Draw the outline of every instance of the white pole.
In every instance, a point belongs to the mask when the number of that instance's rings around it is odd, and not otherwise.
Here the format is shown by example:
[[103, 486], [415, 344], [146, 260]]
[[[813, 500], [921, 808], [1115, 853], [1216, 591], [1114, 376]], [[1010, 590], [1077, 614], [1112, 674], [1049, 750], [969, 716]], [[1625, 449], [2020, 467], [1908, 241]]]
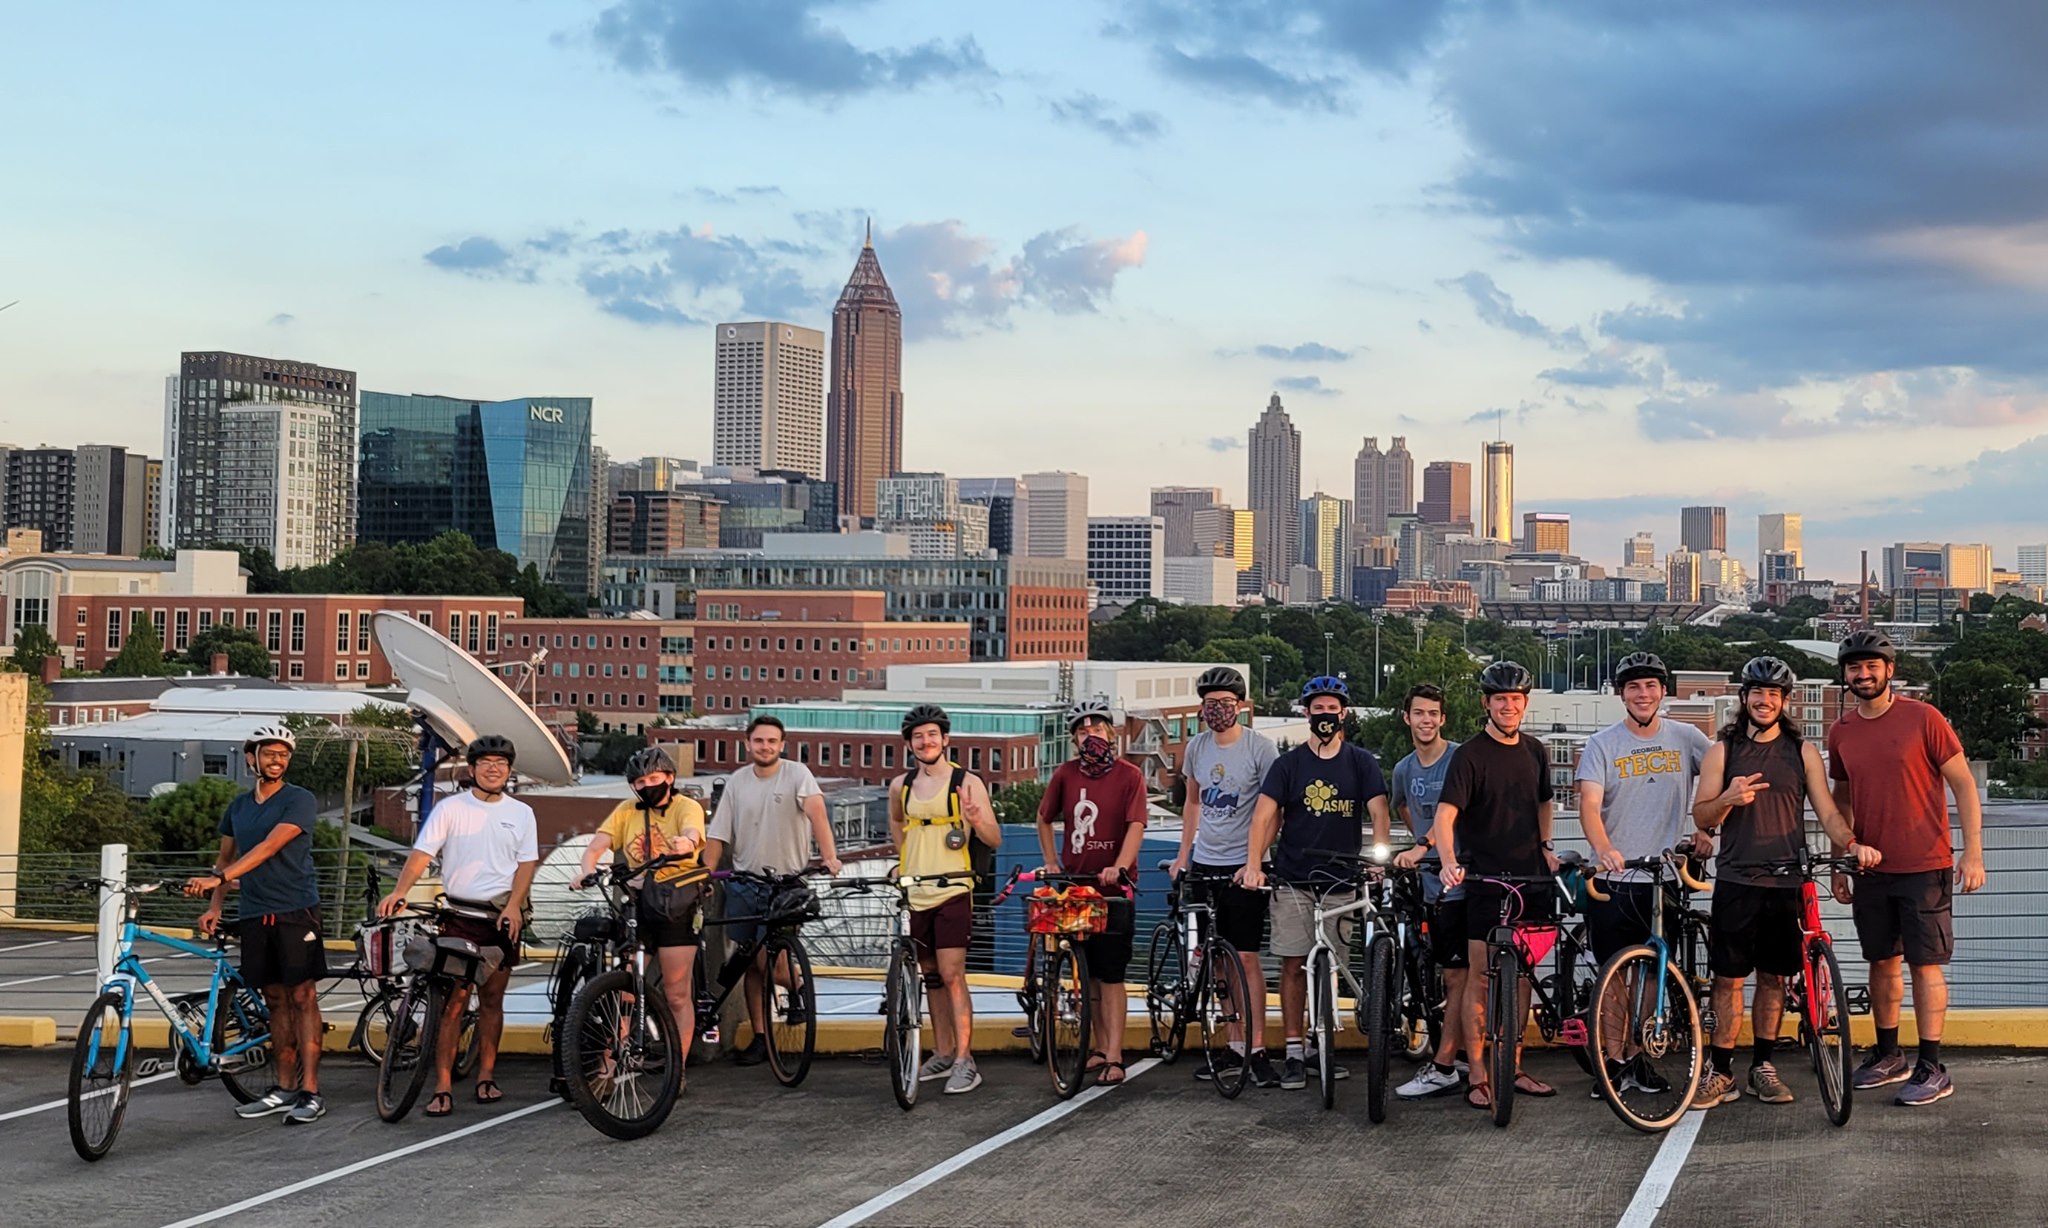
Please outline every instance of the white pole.
[[96, 949], [99, 984], [104, 985], [112, 976], [124, 919], [122, 911], [123, 897], [116, 888], [126, 886], [128, 847], [124, 844], [102, 845], [100, 874], [103, 884], [100, 889], [97, 917], [97, 936]]

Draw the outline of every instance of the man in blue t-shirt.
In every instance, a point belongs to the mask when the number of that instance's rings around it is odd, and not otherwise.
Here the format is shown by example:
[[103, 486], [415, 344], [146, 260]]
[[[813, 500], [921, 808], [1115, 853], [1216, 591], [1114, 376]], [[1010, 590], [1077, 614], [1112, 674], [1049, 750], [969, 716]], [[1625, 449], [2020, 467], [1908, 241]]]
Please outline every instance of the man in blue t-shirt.
[[265, 995], [278, 1080], [265, 1095], [235, 1110], [244, 1119], [284, 1113], [286, 1124], [305, 1124], [325, 1115], [317, 1076], [323, 1029], [318, 1003], [318, 981], [327, 975], [311, 834], [318, 808], [311, 792], [284, 781], [296, 743], [291, 730], [274, 724], [257, 729], [245, 742], [245, 757], [256, 782], [251, 791], [233, 799], [220, 822], [221, 845], [212, 873], [187, 880], [187, 895], [211, 894], [210, 904], [199, 920], [200, 931], [211, 934], [220, 924], [224, 894], [232, 882], [240, 891], [239, 938], [243, 978]]
[[1434, 684], [1424, 683], [1412, 687], [1403, 699], [1402, 715], [1414, 749], [1397, 763], [1392, 776], [1393, 809], [1407, 825], [1416, 845], [1395, 857], [1395, 866], [1406, 869], [1424, 866], [1424, 900], [1430, 907], [1431, 958], [1442, 971], [1446, 1002], [1439, 1043], [1434, 1059], [1395, 1091], [1400, 1098], [1413, 1099], [1450, 1094], [1459, 1088], [1458, 1054], [1465, 1049], [1464, 1004], [1470, 971], [1463, 885], [1445, 891], [1436, 870], [1440, 865], [1433, 836], [1435, 812], [1457, 744], [1441, 736], [1444, 719], [1444, 691]]
[[[1280, 990], [1286, 1051], [1281, 1073], [1281, 1088], [1302, 1089], [1313, 1061], [1333, 1061], [1333, 1054], [1309, 1054], [1304, 1043], [1307, 988], [1305, 961], [1315, 943], [1313, 913], [1319, 902], [1331, 907], [1357, 899], [1358, 865], [1322, 853], [1356, 854], [1361, 848], [1365, 819], [1370, 815], [1374, 843], [1385, 843], [1391, 827], [1385, 779], [1373, 754], [1346, 742], [1342, 724], [1349, 693], [1343, 681], [1332, 676], [1310, 679], [1301, 696], [1310, 727], [1310, 740], [1278, 757], [1266, 777], [1254, 814], [1246, 862], [1238, 877], [1241, 886], [1256, 889], [1267, 883], [1261, 861], [1271, 847], [1275, 885], [1271, 911], [1271, 952], [1281, 958]], [[1354, 915], [1339, 923], [1330, 941], [1341, 951], [1348, 949]]]

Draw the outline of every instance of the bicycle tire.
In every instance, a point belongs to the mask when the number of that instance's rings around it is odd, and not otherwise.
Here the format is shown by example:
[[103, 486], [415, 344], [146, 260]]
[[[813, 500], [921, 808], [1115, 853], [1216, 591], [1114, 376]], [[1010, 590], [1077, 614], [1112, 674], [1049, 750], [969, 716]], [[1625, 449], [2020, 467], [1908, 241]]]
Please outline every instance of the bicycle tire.
[[[762, 978], [761, 1016], [768, 1021], [766, 1036], [767, 1063], [774, 1077], [784, 1087], [797, 1087], [806, 1077], [815, 1052], [817, 1018], [816, 989], [807, 951], [797, 934], [771, 934], [766, 945], [768, 975]], [[789, 988], [779, 985], [773, 973], [782, 959], [787, 958], [792, 984]]]
[[[246, 1104], [258, 1099], [267, 1089], [265, 1082], [254, 1085], [243, 1081], [243, 1074], [250, 1070], [275, 1064], [276, 1057], [269, 1033], [268, 1006], [260, 994], [237, 977], [223, 982], [211, 1044], [222, 1084], [237, 1103]], [[227, 1049], [244, 1044], [253, 1035], [261, 1035], [258, 1044], [230, 1058], [222, 1056]]]
[[1396, 1025], [1400, 1002], [1404, 999], [1398, 953], [1392, 935], [1384, 932], [1376, 936], [1367, 956], [1367, 1103], [1369, 1120], [1376, 1124], [1385, 1121], [1391, 1057], [1398, 1043]]
[[1512, 1026], [1521, 1023], [1519, 995], [1520, 961], [1511, 941], [1492, 945], [1490, 950], [1487, 993], [1488, 1074], [1494, 1125], [1505, 1128], [1511, 1121], [1517, 1069], [1518, 1028]]
[[[1205, 943], [1205, 955], [1195, 1000], [1195, 1013], [1216, 1090], [1226, 1099], [1235, 1099], [1244, 1089], [1250, 1077], [1250, 1054], [1261, 1045], [1264, 1020], [1251, 1018], [1248, 982], [1237, 950], [1226, 941], [1216, 937]], [[1242, 1023], [1247, 1048], [1242, 1060], [1233, 1067], [1219, 1069], [1214, 1062], [1217, 1055], [1229, 1047], [1228, 1026], [1232, 1022]]]
[[1055, 1094], [1062, 1100], [1073, 1098], [1085, 1081], [1092, 1036], [1092, 998], [1085, 953], [1071, 942], [1052, 947], [1048, 963], [1050, 975], [1042, 987], [1042, 1032], [1046, 1039], [1047, 1066]]
[[643, 981], [637, 988], [638, 1007], [646, 1030], [636, 1035], [633, 1023], [636, 988], [632, 972], [615, 969], [588, 980], [571, 1003], [565, 1045], [570, 1101], [593, 1128], [613, 1139], [630, 1140], [645, 1137], [660, 1128], [681, 1094], [683, 1049], [677, 1025], [664, 994], [652, 991]]
[[74, 1045], [67, 1087], [67, 1127], [74, 1151], [85, 1161], [97, 1161], [110, 1151], [125, 1117], [134, 1072], [133, 1037], [124, 1015], [125, 995], [115, 989], [100, 993], [83, 1017]]
[[913, 949], [905, 942], [898, 945], [892, 957], [884, 989], [884, 1030], [883, 1041], [885, 1064], [889, 1067], [894, 1098], [902, 1110], [909, 1111], [915, 1106], [919, 1086], [919, 1070], [922, 1062], [920, 1022], [918, 1016], [918, 995], [921, 991], [921, 977]]
[[467, 1079], [477, 1068], [481, 1053], [480, 1002], [480, 988], [471, 986], [462, 1016], [452, 1067], [452, 1077], [457, 1080]]
[[380, 1063], [384, 1041], [391, 1029], [398, 993], [389, 989], [381, 989], [366, 1000], [362, 1009], [359, 1013], [352, 1038], [356, 1052], [373, 1064]]
[[1335, 1106], [1335, 992], [1331, 983], [1334, 976], [1333, 958], [1330, 949], [1319, 946], [1311, 951], [1306, 976], [1306, 986], [1311, 1005], [1309, 1027], [1318, 1057], [1317, 1066], [1318, 1091], [1321, 1107], [1327, 1111]]
[[1146, 1002], [1151, 1031], [1150, 1052], [1163, 1063], [1171, 1064], [1178, 1058], [1185, 1041], [1186, 1022], [1181, 1013], [1185, 941], [1178, 926], [1168, 919], [1155, 926], [1148, 955], [1148, 972], [1146, 984]]
[[1809, 1049], [1827, 1118], [1833, 1126], [1843, 1126], [1849, 1120], [1853, 1106], [1853, 1087], [1849, 1067], [1851, 1049], [1849, 997], [1831, 943], [1817, 938], [1809, 939], [1806, 952]]
[[[1659, 960], [1656, 948], [1644, 943], [1618, 952], [1609, 958], [1594, 986], [1594, 1003], [1613, 997], [1625, 1004], [1618, 1013], [1592, 1009], [1591, 1051], [1598, 1053], [1635, 1049], [1667, 1053], [1682, 1045], [1687, 1053], [1685, 1078], [1670, 1081], [1670, 1092], [1648, 1093], [1618, 1085], [1606, 1061], [1597, 1062], [1594, 1077], [1602, 1098], [1622, 1122], [1644, 1133], [1661, 1133], [1685, 1118], [1706, 1059], [1700, 1013], [1687, 977], [1674, 963]], [[1654, 1021], [1655, 1036], [1644, 1034], [1652, 1025], [1646, 1005], [1654, 999], [1655, 978], [1663, 977], [1665, 1010], [1662, 1018]]]
[[409, 1112], [432, 1069], [444, 1002], [442, 991], [423, 978], [415, 978], [404, 990], [395, 1009], [393, 1029], [387, 1036], [375, 1086], [375, 1106], [379, 1118], [389, 1124], [402, 1120]]
[[567, 1015], [569, 1007], [598, 962], [595, 952], [584, 943], [569, 946], [558, 961], [550, 986], [551, 1019], [547, 1027], [551, 1066], [550, 1092], [568, 1101], [568, 1086], [564, 1039], [567, 1033]]
[[1440, 971], [1426, 948], [1411, 942], [1403, 968], [1403, 988], [1397, 1022], [1401, 1044], [1400, 1054], [1408, 1063], [1417, 1064], [1433, 1055], [1441, 1044], [1444, 1022], [1444, 991]]
[[1045, 935], [1029, 934], [1023, 978], [1018, 997], [1030, 1059], [1035, 1065], [1047, 1062], [1046, 1040], [1041, 1025], [1045, 953]]

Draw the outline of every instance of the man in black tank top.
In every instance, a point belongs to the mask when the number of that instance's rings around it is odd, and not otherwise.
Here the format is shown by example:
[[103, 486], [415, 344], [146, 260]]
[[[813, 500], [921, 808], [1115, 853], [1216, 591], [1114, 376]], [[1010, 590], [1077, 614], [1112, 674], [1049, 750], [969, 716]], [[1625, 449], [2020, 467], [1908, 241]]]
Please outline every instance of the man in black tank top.
[[1784, 1006], [1786, 978], [1798, 973], [1802, 957], [1800, 883], [1745, 868], [1745, 864], [1797, 858], [1808, 846], [1804, 813], [1810, 804], [1835, 848], [1845, 848], [1867, 867], [1880, 860], [1877, 850], [1858, 843], [1834, 805], [1819, 752], [1803, 740], [1785, 708], [1797, 675], [1778, 658], [1759, 657], [1742, 667], [1739, 710], [1708, 752], [1700, 771], [1694, 821], [1702, 831], [1722, 833], [1709, 948], [1716, 1026], [1710, 1049], [1711, 1067], [1695, 1096], [1694, 1109], [1739, 1100], [1741, 1093], [1732, 1073], [1733, 1048], [1740, 1030], [1743, 984], [1753, 970], [1758, 976], [1752, 1023], [1754, 1046], [1747, 1088], [1766, 1103], [1789, 1103], [1794, 1097], [1778, 1077], [1771, 1060]]

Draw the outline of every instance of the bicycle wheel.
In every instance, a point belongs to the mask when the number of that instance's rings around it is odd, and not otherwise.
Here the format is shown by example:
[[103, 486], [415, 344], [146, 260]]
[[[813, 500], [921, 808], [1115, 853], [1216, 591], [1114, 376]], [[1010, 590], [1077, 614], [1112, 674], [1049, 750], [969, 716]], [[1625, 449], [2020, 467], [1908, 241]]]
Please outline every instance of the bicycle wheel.
[[[1583, 1035], [1589, 1034], [1594, 985], [1602, 970], [1593, 959], [1583, 923], [1562, 929], [1557, 949], [1553, 991], [1561, 1032], [1576, 1031]], [[1593, 1074], [1598, 1063], [1593, 1060], [1594, 1049], [1588, 1044], [1573, 1044], [1568, 1041], [1564, 1044], [1584, 1073]], [[1569, 1022], [1574, 1020], [1579, 1022], [1575, 1030]]]
[[[766, 943], [767, 967], [776, 974], [763, 978], [761, 1014], [767, 1020], [766, 1045], [768, 1064], [773, 1075], [784, 1087], [796, 1087], [807, 1075], [815, 1050], [816, 1024], [816, 989], [808, 954], [798, 934], [773, 934]], [[784, 970], [791, 983], [786, 986], [779, 983]]]
[[1092, 1004], [1085, 952], [1070, 942], [1051, 948], [1047, 961], [1048, 974], [1042, 984], [1042, 1015], [1048, 1068], [1055, 1093], [1061, 1099], [1069, 1099], [1080, 1090], [1085, 1078], [1092, 1035]]
[[1617, 1003], [1607, 1009], [1592, 1009], [1591, 1050], [1603, 1055], [1617, 1051], [1625, 1056], [1618, 1076], [1604, 1060], [1596, 1064], [1594, 1076], [1601, 1095], [1619, 1119], [1637, 1130], [1654, 1133], [1669, 1129], [1687, 1114], [1705, 1058], [1699, 1012], [1687, 977], [1649, 945], [1638, 945], [1614, 954], [1603, 968], [1594, 988], [1595, 1003]]
[[273, 1048], [270, 1043], [268, 1006], [259, 993], [237, 978], [223, 982], [211, 1042], [223, 1086], [238, 1103], [249, 1104], [264, 1094], [269, 1080], [256, 1075], [274, 1062]]
[[[1258, 1047], [1264, 1020], [1253, 1018], [1247, 979], [1236, 948], [1218, 937], [1206, 943], [1203, 964], [1195, 994], [1195, 1016], [1199, 1026], [1202, 1045], [1217, 1091], [1228, 1100], [1240, 1094], [1249, 1080], [1251, 1052]], [[1247, 1048], [1235, 1065], [1218, 1066], [1218, 1057], [1229, 1048], [1229, 1027], [1234, 1023], [1242, 1026]]]
[[1185, 1040], [1186, 1020], [1181, 1016], [1182, 980], [1185, 963], [1184, 938], [1179, 928], [1170, 921], [1161, 921], [1154, 929], [1149, 950], [1146, 1001], [1151, 1031], [1150, 1050], [1161, 1062], [1170, 1064], [1178, 1057]]
[[1497, 1127], [1506, 1127], [1511, 1120], [1522, 1019], [1519, 1000], [1520, 960], [1511, 942], [1491, 944], [1487, 990], [1487, 1061], [1493, 1120]]
[[354, 1046], [358, 1053], [373, 1064], [380, 1062], [386, 1037], [390, 1034], [399, 995], [396, 991], [381, 989], [366, 1000], [357, 1020], [353, 1034]]
[[432, 1068], [444, 1001], [443, 992], [424, 978], [415, 978], [408, 984], [395, 1008], [391, 1031], [387, 1034], [375, 1087], [375, 1108], [381, 1120], [397, 1123], [410, 1111]]
[[1335, 1106], [1335, 1052], [1336, 1016], [1335, 991], [1333, 987], [1334, 965], [1331, 949], [1319, 946], [1311, 951], [1306, 972], [1306, 984], [1310, 1006], [1308, 1023], [1317, 1055], [1318, 1087], [1321, 1105], [1327, 1111]]
[[919, 1084], [919, 1071], [922, 1060], [918, 996], [921, 992], [921, 976], [913, 950], [906, 940], [898, 946], [892, 958], [884, 988], [884, 1056], [890, 1071], [892, 1090], [898, 1106], [907, 1112], [915, 1105]]
[[1848, 1059], [1851, 1052], [1850, 1013], [1847, 989], [1830, 943], [1822, 938], [1809, 939], [1806, 950], [1808, 1033], [1809, 1046], [1822, 1100], [1829, 1121], [1838, 1127], [1846, 1124], [1852, 1111], [1852, 1087], [1848, 1072]]
[[102, 992], [85, 1013], [76, 1038], [68, 1083], [67, 1122], [72, 1145], [80, 1158], [94, 1162], [107, 1154], [120, 1130], [128, 1101], [134, 1066], [131, 1034], [124, 1018], [125, 996], [116, 990]]
[[1045, 935], [1029, 934], [1023, 976], [1018, 994], [1018, 999], [1023, 1025], [1012, 1034], [1026, 1037], [1032, 1063], [1043, 1063], [1047, 1060], [1045, 1035], [1041, 1025], [1045, 946]]
[[1444, 987], [1440, 971], [1426, 948], [1411, 943], [1402, 966], [1403, 991], [1400, 997], [1396, 1023], [1401, 1056], [1410, 1063], [1418, 1063], [1432, 1056], [1441, 1042], [1446, 1004]]
[[1366, 1017], [1368, 1116], [1372, 1122], [1379, 1123], [1385, 1120], [1390, 1063], [1394, 1050], [1403, 1044], [1396, 1027], [1400, 1004], [1404, 997], [1398, 952], [1392, 935], [1383, 931], [1375, 937], [1368, 954], [1366, 987], [1367, 993]]
[[[550, 1092], [566, 1100], [569, 1096], [565, 1051], [568, 1009], [599, 961], [596, 952], [589, 946], [579, 943], [567, 947], [559, 959], [549, 987], [551, 1018], [545, 1029], [549, 1039], [551, 1061]], [[696, 966], [701, 969], [701, 959]]]
[[572, 1002], [567, 1021], [565, 1053], [571, 1102], [594, 1128], [612, 1138], [628, 1140], [643, 1137], [661, 1127], [682, 1091], [683, 1046], [665, 995], [641, 986], [637, 1007], [634, 977], [626, 970], [614, 970], [590, 979]]

